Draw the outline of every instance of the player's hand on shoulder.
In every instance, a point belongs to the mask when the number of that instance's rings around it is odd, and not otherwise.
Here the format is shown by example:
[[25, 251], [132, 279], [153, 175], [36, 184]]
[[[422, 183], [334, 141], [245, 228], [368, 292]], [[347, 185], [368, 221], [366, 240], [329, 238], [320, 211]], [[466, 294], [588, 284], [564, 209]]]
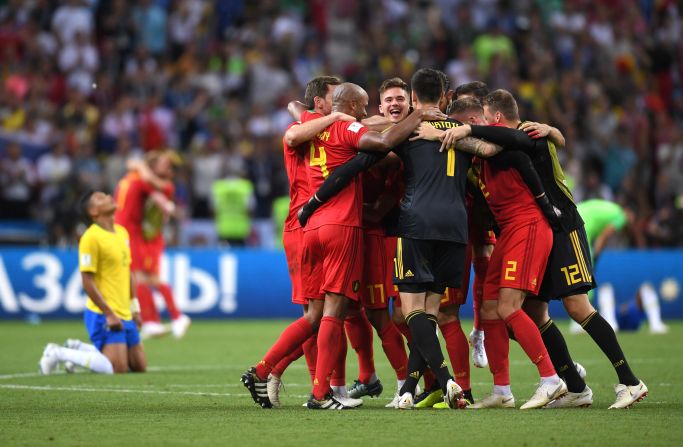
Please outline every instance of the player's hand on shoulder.
[[441, 135], [443, 131], [438, 130], [428, 122], [421, 122], [418, 128], [411, 138], [408, 140], [413, 141], [421, 139], [435, 141], [439, 140]]
[[435, 107], [430, 107], [428, 108], [420, 109], [421, 116], [423, 121], [442, 121], [447, 119], [447, 115], [445, 114], [439, 109]]
[[440, 150], [442, 152], [448, 149], [454, 148], [457, 141], [463, 138], [468, 137], [471, 133], [471, 127], [466, 124], [464, 125], [455, 127], [448, 129], [442, 133], [440, 137], [442, 144]]
[[520, 129], [526, 132], [532, 138], [536, 139], [546, 137], [550, 133], [551, 127], [546, 124], [534, 122], [525, 122], [521, 125]]

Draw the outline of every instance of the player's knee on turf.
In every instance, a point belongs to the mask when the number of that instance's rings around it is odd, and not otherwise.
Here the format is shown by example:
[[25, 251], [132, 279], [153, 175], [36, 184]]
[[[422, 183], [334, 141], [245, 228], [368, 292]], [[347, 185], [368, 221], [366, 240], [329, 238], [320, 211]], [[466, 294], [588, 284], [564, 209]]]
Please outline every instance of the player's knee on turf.
[[580, 322], [584, 321], [591, 313], [595, 312], [595, 309], [590, 302], [586, 293], [565, 298], [562, 300], [565, 308], [570, 317], [575, 321]]
[[147, 363], [146, 356], [143, 349], [141, 345], [137, 345], [129, 348], [128, 353], [128, 360], [130, 371], [139, 373], [146, 372], [147, 368]]

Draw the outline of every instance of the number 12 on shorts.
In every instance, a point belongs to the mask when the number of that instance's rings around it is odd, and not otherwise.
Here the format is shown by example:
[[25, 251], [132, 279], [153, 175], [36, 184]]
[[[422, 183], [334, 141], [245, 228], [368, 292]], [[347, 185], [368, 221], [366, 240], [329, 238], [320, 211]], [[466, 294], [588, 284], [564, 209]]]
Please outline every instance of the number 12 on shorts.
[[560, 269], [565, 275], [566, 280], [568, 285], [571, 285], [579, 283], [583, 281], [583, 276], [580, 271], [578, 264], [574, 264], [567, 266], [563, 267]]

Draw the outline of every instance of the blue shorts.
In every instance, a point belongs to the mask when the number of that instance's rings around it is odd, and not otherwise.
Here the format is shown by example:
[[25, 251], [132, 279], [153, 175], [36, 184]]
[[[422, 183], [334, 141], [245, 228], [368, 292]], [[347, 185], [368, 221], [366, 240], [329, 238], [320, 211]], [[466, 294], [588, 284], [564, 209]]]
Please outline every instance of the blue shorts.
[[617, 314], [617, 321], [620, 330], [627, 331], [637, 331], [640, 327], [641, 323], [644, 318], [644, 313], [638, 306], [635, 300], [629, 302], [627, 308], [620, 308]]
[[101, 351], [104, 346], [108, 344], [125, 343], [128, 348], [140, 344], [140, 336], [134, 320], [122, 320], [124, 329], [120, 331], [112, 331], [107, 327], [105, 315], [94, 312], [86, 308], [84, 314], [84, 323], [90, 339], [97, 349]]

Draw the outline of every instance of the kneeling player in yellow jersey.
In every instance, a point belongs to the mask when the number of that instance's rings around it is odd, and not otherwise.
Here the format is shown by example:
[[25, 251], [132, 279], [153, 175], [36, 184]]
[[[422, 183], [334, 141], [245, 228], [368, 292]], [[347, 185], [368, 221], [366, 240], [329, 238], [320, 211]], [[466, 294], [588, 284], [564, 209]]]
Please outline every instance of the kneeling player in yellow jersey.
[[113, 223], [116, 204], [111, 196], [100, 192], [89, 192], [80, 200], [80, 207], [84, 218], [89, 227], [79, 241], [79, 263], [84, 289], [88, 296], [83, 319], [92, 344], [69, 338], [63, 347], [53, 343], [47, 344], [39, 364], [41, 374], [51, 374], [61, 362], [69, 372], [74, 364], [98, 373], [144, 372], [146, 368], [146, 358], [139, 336], [139, 305], [134, 297], [130, 269], [131, 259], [128, 234], [124, 227]]

